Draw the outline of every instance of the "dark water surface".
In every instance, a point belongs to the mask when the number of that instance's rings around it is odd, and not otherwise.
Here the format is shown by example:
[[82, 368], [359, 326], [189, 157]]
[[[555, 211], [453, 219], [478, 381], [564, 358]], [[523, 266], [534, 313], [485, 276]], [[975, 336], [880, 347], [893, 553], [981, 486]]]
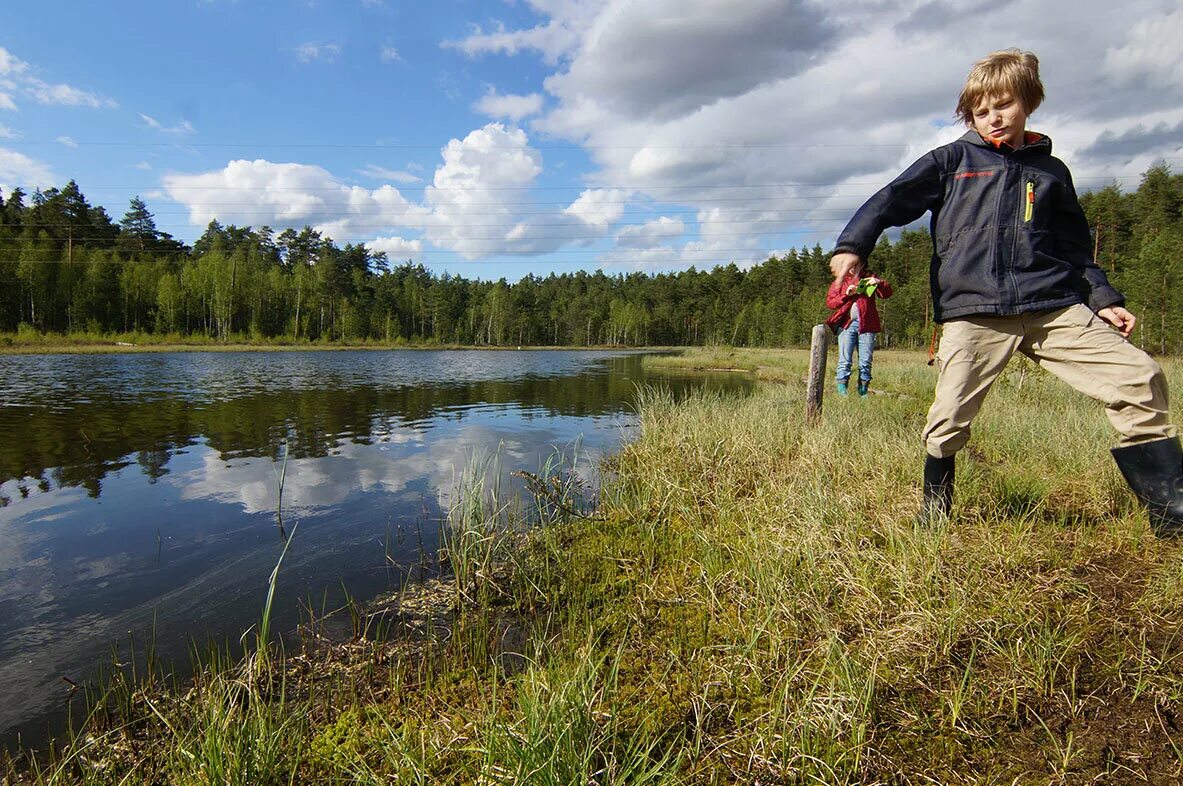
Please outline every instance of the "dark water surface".
[[598, 458], [618, 447], [635, 421], [632, 408], [638, 384], [660, 383], [679, 393], [702, 384], [741, 391], [749, 384], [739, 376], [691, 379], [645, 376], [638, 354], [577, 351], [403, 351], [0, 356], [0, 742], [40, 744], [48, 727], [63, 723], [69, 680], [88, 680], [111, 651], [153, 637], [163, 658], [185, 663], [189, 640], [236, 639], [259, 619], [268, 578], [282, 545], [275, 521], [279, 460], [289, 451], [282, 501], [286, 525], [299, 524], [279, 580], [273, 627], [290, 630], [300, 620], [300, 602], [331, 608], [340, 603], [343, 588], [362, 601], [399, 586], [424, 553], [435, 554], [442, 505], [472, 457], [499, 452], [502, 469], [536, 471], [547, 456], [581, 442], [578, 470], [594, 483]]

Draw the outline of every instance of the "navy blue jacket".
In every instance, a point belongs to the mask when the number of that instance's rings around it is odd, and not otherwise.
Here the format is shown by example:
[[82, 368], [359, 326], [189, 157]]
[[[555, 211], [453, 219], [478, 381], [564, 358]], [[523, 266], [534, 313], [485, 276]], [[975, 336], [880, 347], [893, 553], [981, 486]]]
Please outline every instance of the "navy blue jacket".
[[1019, 148], [993, 146], [972, 129], [959, 139], [929, 152], [871, 198], [856, 213], [838, 239], [834, 252], [853, 252], [866, 260], [886, 227], [905, 226], [931, 210], [931, 232], [934, 248], [929, 279], [936, 322], [976, 314], [1007, 315], [1061, 308], [1082, 302], [1095, 311], [1124, 303], [1124, 296], [1110, 285], [1104, 272], [1094, 263], [1088, 223], [1075, 193], [1068, 167], [1052, 155], [1050, 138], [1031, 133]]

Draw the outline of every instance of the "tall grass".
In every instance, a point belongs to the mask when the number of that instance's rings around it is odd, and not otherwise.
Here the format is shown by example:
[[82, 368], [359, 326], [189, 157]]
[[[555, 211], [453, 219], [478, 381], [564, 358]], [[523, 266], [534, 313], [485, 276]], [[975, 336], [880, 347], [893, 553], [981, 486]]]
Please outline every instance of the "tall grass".
[[290, 534], [286, 531], [283, 521], [283, 494], [286, 477], [286, 471], [290, 450], [286, 440], [282, 443], [283, 455], [281, 465], [275, 470], [276, 478], [276, 526], [283, 542], [283, 546], [268, 580], [265, 598], [258, 629], [256, 650], [257, 656], [265, 660], [269, 657], [271, 642], [271, 634], [270, 625], [275, 592], [281, 568], [297, 530], [299, 522], [293, 524]]
[[[953, 518], [937, 527], [916, 526], [923, 449], [919, 438], [934, 376], [919, 354], [879, 352], [871, 398], [828, 399], [815, 427], [804, 421], [805, 352], [737, 354], [736, 365], [763, 366], [769, 382], [744, 399], [703, 393], [681, 401], [658, 389], [643, 392], [638, 437], [612, 459], [595, 515], [577, 506], [563, 472], [540, 472], [533, 502], [515, 505], [495, 486], [492, 458], [475, 459], [457, 485], [443, 551], [456, 582], [445, 601], [449, 620], [416, 649], [393, 642], [367, 651], [365, 669], [334, 660], [293, 695], [254, 693], [239, 703], [231, 680], [202, 712], [187, 695], [156, 705], [154, 771], [184, 780], [183, 760], [204, 760], [219, 777], [292, 778], [297, 782], [457, 784], [923, 784], [1176, 783], [1183, 779], [1183, 571], [1179, 544], [1155, 540], [1107, 454], [1111, 437], [1100, 407], [1018, 360], [993, 390], [959, 463]], [[199, 741], [210, 739], [230, 764], [212, 763]], [[1169, 379], [1180, 389], [1183, 365], [1168, 362]], [[522, 538], [522, 515], [542, 522]]]
[[[650, 549], [665, 561], [638, 573], [639, 596], [630, 601], [653, 612], [638, 618], [689, 685], [702, 686], [732, 676], [730, 692], [714, 691], [733, 727], [716, 744], [756, 763], [747, 774], [792, 782], [1012, 782], [1064, 761], [1099, 775], [1126, 767], [1166, 780], [1178, 774], [1178, 760], [1155, 719], [1156, 707], [1174, 707], [1180, 697], [1179, 624], [1161, 611], [1178, 606], [1178, 546], [1155, 541], [1106, 454], [1110, 436], [1100, 407], [1018, 361], [991, 394], [970, 448], [960, 458], [956, 516], [943, 530], [916, 530], [913, 515], [919, 506], [920, 430], [932, 374], [912, 355], [877, 355], [877, 394], [866, 401], [829, 398], [819, 427], [804, 428], [800, 395], [806, 357], [788, 352], [783, 363], [785, 386], [766, 386], [750, 399], [735, 401], [704, 397], [683, 404], [653, 396], [643, 405], [642, 437], [623, 452], [616, 505], [638, 516], [636, 538], [643, 542], [660, 522], [661, 546]], [[712, 663], [692, 659], [704, 649], [676, 644], [697, 626]], [[1159, 732], [1137, 742], [1123, 731], [1135, 716]], [[1144, 636], [1158, 643], [1153, 656], [1138, 643]], [[1178, 364], [1167, 364], [1172, 380], [1180, 377]]]
[[488, 602], [488, 593], [493, 590], [495, 573], [505, 560], [513, 518], [511, 514], [512, 500], [506, 499], [501, 487], [503, 473], [499, 450], [490, 454], [472, 453], [467, 464], [454, 479], [451, 498], [441, 537], [442, 545], [441, 560], [452, 573], [456, 609], [472, 603]]

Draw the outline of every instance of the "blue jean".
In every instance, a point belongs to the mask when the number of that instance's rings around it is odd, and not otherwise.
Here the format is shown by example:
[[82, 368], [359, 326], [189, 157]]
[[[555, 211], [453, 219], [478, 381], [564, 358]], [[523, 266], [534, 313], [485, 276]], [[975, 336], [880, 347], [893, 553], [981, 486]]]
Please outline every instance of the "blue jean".
[[838, 334], [838, 360], [836, 376], [836, 381], [840, 383], [848, 382], [851, 375], [853, 355], [857, 344], [859, 372], [859, 379], [863, 382], [869, 382], [872, 378], [871, 373], [873, 353], [876, 339], [876, 333], [867, 333], [859, 334], [859, 322], [857, 318]]

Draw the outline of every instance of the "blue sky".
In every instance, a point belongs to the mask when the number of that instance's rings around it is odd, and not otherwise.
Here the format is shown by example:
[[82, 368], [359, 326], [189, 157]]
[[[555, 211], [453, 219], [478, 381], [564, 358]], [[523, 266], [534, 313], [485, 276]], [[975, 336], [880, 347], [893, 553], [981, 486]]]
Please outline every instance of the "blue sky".
[[1011, 45], [1034, 50], [1040, 56], [1048, 98], [1030, 125], [1049, 134], [1083, 190], [1113, 181], [1130, 190], [1148, 165], [1162, 158], [1177, 169], [1183, 153], [1183, 10], [1176, 1], [1045, 0], [1041, 3], [751, 0], [271, 0], [194, 0], [96, 3], [7, 3], [0, 33], [0, 189], [60, 186], [71, 179], [118, 220], [135, 194], [144, 197], [162, 229], [191, 243], [211, 218], [240, 225], [316, 226], [340, 243], [361, 242], [439, 271], [486, 278], [579, 269], [654, 271], [760, 261], [776, 250], [831, 242], [857, 204], [924, 151], [963, 132], [950, 118], [964, 74], [981, 54]]

